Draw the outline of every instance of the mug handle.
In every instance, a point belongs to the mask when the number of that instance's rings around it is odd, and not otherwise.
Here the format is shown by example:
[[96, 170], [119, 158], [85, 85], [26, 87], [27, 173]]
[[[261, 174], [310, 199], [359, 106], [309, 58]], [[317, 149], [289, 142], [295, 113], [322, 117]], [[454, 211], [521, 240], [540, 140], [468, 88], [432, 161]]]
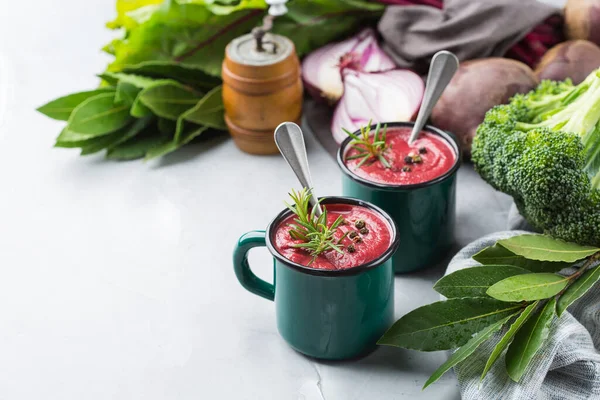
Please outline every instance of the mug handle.
[[252, 293], [272, 301], [274, 300], [275, 286], [259, 278], [252, 272], [249, 264], [247, 255], [250, 249], [255, 247], [266, 246], [265, 235], [265, 231], [251, 231], [241, 236], [233, 252], [233, 258], [234, 270], [238, 280], [243, 287]]

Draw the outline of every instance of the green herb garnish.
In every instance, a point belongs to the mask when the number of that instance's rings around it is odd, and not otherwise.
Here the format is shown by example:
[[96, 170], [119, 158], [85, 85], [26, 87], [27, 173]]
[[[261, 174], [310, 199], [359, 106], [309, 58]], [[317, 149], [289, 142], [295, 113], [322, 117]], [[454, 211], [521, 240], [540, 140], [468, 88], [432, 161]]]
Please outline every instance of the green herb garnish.
[[322, 253], [329, 250], [334, 250], [343, 254], [343, 252], [339, 246], [341, 240], [336, 243], [334, 239], [334, 234], [338, 228], [343, 223], [344, 219], [340, 216], [329, 226], [327, 226], [327, 210], [323, 206], [323, 213], [318, 217], [316, 217], [316, 206], [309, 212], [310, 199], [312, 195], [311, 190], [304, 188], [299, 191], [291, 190], [290, 196], [295, 204], [292, 205], [285, 203], [288, 208], [298, 217], [294, 219], [295, 224], [291, 224], [289, 232], [291, 237], [296, 240], [300, 240], [304, 242], [295, 244], [291, 247], [306, 249], [313, 257], [309, 265]]
[[391, 165], [384, 155], [389, 147], [386, 143], [387, 126], [384, 126], [381, 130], [381, 124], [377, 123], [375, 131], [371, 139], [371, 121], [369, 121], [368, 125], [360, 128], [360, 136], [353, 134], [343, 127], [343, 131], [353, 139], [349, 144], [352, 148], [356, 149], [359, 153], [352, 156], [346, 157], [346, 160], [361, 159], [359, 163], [357, 164], [356, 169], [360, 168], [365, 162], [369, 161], [373, 162], [379, 160], [385, 168], [390, 168]]

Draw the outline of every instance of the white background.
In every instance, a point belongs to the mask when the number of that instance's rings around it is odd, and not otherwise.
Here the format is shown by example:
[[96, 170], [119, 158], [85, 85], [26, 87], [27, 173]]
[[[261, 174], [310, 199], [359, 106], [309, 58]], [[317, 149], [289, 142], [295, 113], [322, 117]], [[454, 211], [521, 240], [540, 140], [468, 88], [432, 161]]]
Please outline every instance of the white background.
[[[262, 229], [281, 208], [287, 192], [296, 182], [280, 157], [256, 157], [240, 153], [226, 137], [190, 146], [157, 162], [106, 162], [101, 155], [80, 157], [76, 150], [52, 149], [53, 141], [64, 124], [35, 113], [34, 108], [59, 95], [94, 87], [109, 57], [97, 50], [114, 36], [102, 25], [114, 17], [113, 0], [3, 1], [0, 28], [0, 400], [27, 399], [344, 399], [457, 399], [457, 384], [451, 372], [424, 393], [420, 386], [445, 358], [444, 353], [421, 353], [383, 347], [362, 360], [342, 363], [315, 362], [292, 351], [276, 333], [273, 303], [249, 294], [238, 284], [232, 271], [231, 251], [239, 235], [251, 229]], [[490, 190], [467, 165], [459, 173], [457, 240], [461, 246], [483, 234], [504, 228], [509, 199]], [[443, 267], [396, 278], [396, 316], [437, 299], [431, 283], [443, 274]], [[323, 195], [340, 193], [339, 172], [333, 160], [309, 137], [309, 155], [317, 191]], [[270, 259], [265, 249], [250, 257], [260, 275], [270, 280]]]

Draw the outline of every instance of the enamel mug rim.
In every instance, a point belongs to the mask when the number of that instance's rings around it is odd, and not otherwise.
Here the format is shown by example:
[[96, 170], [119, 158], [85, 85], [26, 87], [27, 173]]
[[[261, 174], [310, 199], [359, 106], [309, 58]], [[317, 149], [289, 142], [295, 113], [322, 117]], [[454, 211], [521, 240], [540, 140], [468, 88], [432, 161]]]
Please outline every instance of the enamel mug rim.
[[365, 271], [376, 268], [392, 257], [398, 248], [400, 243], [400, 239], [396, 223], [387, 212], [371, 203], [362, 200], [349, 197], [339, 196], [325, 196], [320, 198], [321, 205], [332, 204], [344, 204], [360, 206], [364, 207], [379, 214], [389, 225], [391, 232], [392, 240], [386, 251], [375, 259], [364, 264], [346, 269], [334, 270], [328, 270], [311, 268], [292, 261], [283, 256], [273, 245], [273, 237], [277, 228], [283, 220], [292, 215], [291, 210], [285, 209], [278, 214], [269, 224], [266, 229], [265, 240], [267, 248], [273, 257], [288, 267], [295, 269], [303, 273], [321, 276], [348, 276], [357, 275]]
[[[344, 161], [344, 156], [347, 151], [346, 148], [352, 139], [349, 135], [341, 144], [337, 152], [337, 162], [343, 173], [358, 183], [380, 190], [401, 191], [407, 191], [431, 186], [450, 178], [455, 174], [461, 165], [462, 155], [462, 150], [455, 135], [451, 133], [431, 125], [425, 125], [422, 130], [440, 137], [448, 143], [454, 151], [456, 156], [453, 166], [443, 174], [429, 181], [413, 184], [389, 184], [370, 181], [357, 175], [351, 171]], [[414, 122], [387, 122], [379, 124], [388, 128], [401, 127], [408, 127], [413, 128]], [[372, 130], [376, 128], [377, 124], [372, 124], [370, 127]], [[361, 130], [356, 130], [354, 134], [359, 134]]]

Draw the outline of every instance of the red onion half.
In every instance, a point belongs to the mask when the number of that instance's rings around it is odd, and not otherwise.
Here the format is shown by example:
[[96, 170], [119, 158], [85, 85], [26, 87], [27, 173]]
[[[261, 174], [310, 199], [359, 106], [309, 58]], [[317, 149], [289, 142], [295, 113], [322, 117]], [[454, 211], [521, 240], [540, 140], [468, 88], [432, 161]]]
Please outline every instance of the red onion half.
[[422, 79], [412, 71], [403, 69], [392, 70], [374, 73], [370, 73], [349, 69], [343, 69], [343, 95], [334, 112], [331, 129], [335, 140], [340, 144], [347, 136], [342, 127], [352, 132], [367, 124], [371, 119], [373, 123], [384, 122], [409, 121], [418, 111], [424, 92], [424, 84]]
[[351, 38], [341, 42], [329, 44], [314, 51], [306, 56], [302, 64], [302, 77], [307, 91], [317, 100], [325, 99], [331, 103], [337, 102], [343, 94], [343, 88], [341, 73], [342, 69], [348, 67], [361, 71], [372, 72], [394, 69], [396, 66], [392, 59], [379, 47], [374, 31], [368, 28]]

